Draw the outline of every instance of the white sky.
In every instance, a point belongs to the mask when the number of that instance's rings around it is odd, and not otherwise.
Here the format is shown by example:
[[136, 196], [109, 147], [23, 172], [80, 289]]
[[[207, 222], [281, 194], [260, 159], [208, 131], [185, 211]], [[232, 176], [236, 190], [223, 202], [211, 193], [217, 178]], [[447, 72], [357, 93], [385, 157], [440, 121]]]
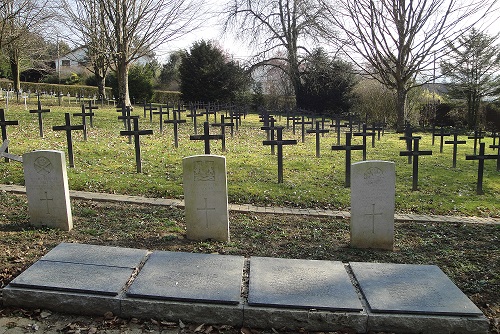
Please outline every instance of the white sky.
[[[175, 41], [171, 42], [156, 51], [159, 59], [160, 63], [167, 62], [169, 53], [181, 49], [189, 49], [194, 42], [201, 40], [210, 40], [215, 41], [221, 45], [224, 50], [236, 60], [240, 60], [244, 61], [251, 57], [252, 52], [248, 46], [244, 42], [235, 40], [231, 35], [222, 37], [221, 32], [221, 28], [215, 24], [224, 20], [224, 16], [217, 16], [213, 13], [212, 17], [204, 22], [201, 28]], [[495, 12], [490, 14], [487, 18], [482, 21], [482, 27], [477, 27], [480, 29], [484, 28], [489, 35], [493, 35], [500, 34], [500, 9]], [[211, 0], [209, 6], [213, 12], [218, 12], [223, 9], [228, 0]], [[500, 44], [500, 37], [498, 41]], [[500, 4], [496, 6], [500, 7]]]

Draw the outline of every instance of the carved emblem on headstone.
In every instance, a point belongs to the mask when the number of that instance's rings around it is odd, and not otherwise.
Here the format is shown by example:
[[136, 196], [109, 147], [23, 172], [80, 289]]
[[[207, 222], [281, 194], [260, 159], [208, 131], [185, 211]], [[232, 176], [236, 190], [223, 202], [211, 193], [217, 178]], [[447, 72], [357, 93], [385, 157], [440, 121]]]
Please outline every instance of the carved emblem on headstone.
[[380, 178], [384, 176], [384, 172], [379, 168], [375, 167], [369, 167], [364, 174], [364, 178], [368, 183], [372, 183], [376, 182], [380, 180]]
[[50, 174], [53, 169], [53, 167], [51, 161], [47, 158], [43, 156], [39, 156], [34, 162], [34, 166], [35, 170], [38, 174], [42, 174], [45, 175]]
[[214, 164], [212, 161], [199, 161], [195, 163], [194, 170], [194, 180], [197, 181], [215, 181], [215, 177]]

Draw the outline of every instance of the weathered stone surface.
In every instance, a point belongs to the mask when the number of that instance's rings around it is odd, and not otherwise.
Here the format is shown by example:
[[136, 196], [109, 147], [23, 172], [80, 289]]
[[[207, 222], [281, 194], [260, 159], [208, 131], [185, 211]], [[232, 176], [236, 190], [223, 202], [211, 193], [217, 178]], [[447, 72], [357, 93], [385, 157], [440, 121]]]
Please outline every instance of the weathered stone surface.
[[194, 302], [184, 302], [169, 300], [160, 300], [133, 298], [125, 297], [121, 302], [122, 310], [121, 317], [128, 318], [161, 319], [162, 320], [177, 322], [180, 320], [186, 323], [209, 324], [225, 324], [240, 327], [243, 325], [243, 304], [232, 305]]
[[229, 229], [228, 206], [226, 171], [226, 162], [225, 157], [213, 155], [200, 155], [196, 156], [187, 157], [183, 159], [183, 186], [185, 203], [186, 231], [188, 239], [199, 240], [211, 239], [221, 241], [229, 241]]
[[48, 261], [38, 261], [17, 277], [9, 284], [14, 287], [23, 287], [33, 289], [40, 289], [97, 294], [108, 295], [116, 295], [122, 290], [134, 271], [128, 268], [100, 266]]
[[71, 230], [73, 226], [68, 183], [64, 153], [60, 151], [55, 151], [48, 150], [44, 151], [34, 151], [23, 155], [23, 162], [28, 208], [30, 219], [30, 223], [35, 226], [44, 226], [52, 228], [56, 228], [67, 231]]
[[145, 258], [148, 252], [146, 250], [142, 250], [129, 248], [124, 248], [105, 246], [70, 243], [61, 243], [40, 259], [45, 261], [64, 262], [79, 264], [86, 264], [113, 267], [137, 268]]
[[188, 301], [229, 304], [239, 304], [241, 300], [241, 288], [244, 262], [244, 258], [240, 256], [224, 256], [209, 254], [200, 254], [177, 252], [164, 252], [160, 251], [152, 253], [148, 260], [127, 292], [128, 297], [132, 297]]
[[343, 264], [339, 262], [310, 260], [286, 259], [258, 257], [251, 257], [250, 262], [249, 293], [248, 304], [255, 306], [266, 306], [332, 310], [333, 311], [362, 311], [362, 306]]
[[100, 295], [92, 294], [76, 293], [65, 291], [44, 290], [20, 287], [15, 287], [9, 285], [3, 289], [2, 299], [5, 306], [10, 306], [26, 308], [37, 308], [50, 310], [58, 312], [86, 315], [96, 315], [101, 316], [107, 312], [111, 312], [119, 316], [121, 312], [120, 305], [120, 300], [119, 296]]
[[482, 312], [456, 286], [436, 265], [420, 265], [352, 262], [350, 265], [372, 312], [377, 313], [402, 313], [436, 315], [443, 314], [450, 315], [483, 316]]
[[351, 193], [351, 221], [350, 225], [351, 243], [352, 247], [365, 248], [373, 248], [393, 250], [394, 238], [395, 182], [395, 165], [393, 162], [381, 161], [365, 161], [352, 164]]
[[472, 316], [474, 317], [440, 315], [440, 316], [424, 314], [425, 315], [405, 314], [379, 313], [370, 313], [368, 319], [367, 327], [369, 331], [376, 332], [388, 332], [402, 334], [415, 334], [413, 333], [430, 334], [484, 334], [488, 333], [489, 323], [488, 319], [484, 316]]
[[244, 326], [251, 328], [275, 328], [295, 332], [300, 332], [304, 330], [316, 332], [323, 331], [327, 332], [341, 330], [346, 330], [346, 333], [366, 333], [368, 317], [366, 312], [349, 312], [341, 311], [337, 312], [321, 310], [306, 310], [272, 307], [266, 307], [246, 306], [244, 312]]

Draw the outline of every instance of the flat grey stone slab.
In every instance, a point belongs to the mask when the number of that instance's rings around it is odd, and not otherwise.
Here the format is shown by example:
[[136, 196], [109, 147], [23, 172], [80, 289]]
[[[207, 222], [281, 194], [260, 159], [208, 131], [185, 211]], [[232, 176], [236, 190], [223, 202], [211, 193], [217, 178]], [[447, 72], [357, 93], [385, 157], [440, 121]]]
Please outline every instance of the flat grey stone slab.
[[128, 281], [131, 277], [134, 270], [130, 268], [116, 267], [111, 267], [70, 263], [45, 261], [38, 261], [17, 277], [10, 284], [9, 286], [35, 289], [39, 289], [96, 294], [115, 296], [123, 289]]
[[212, 303], [233, 304], [239, 304], [241, 300], [241, 289], [244, 261], [244, 256], [225, 256], [210, 254], [202, 254], [158, 251], [151, 254], [149, 258], [127, 292], [127, 296], [131, 297]]
[[335, 311], [361, 311], [363, 308], [344, 266], [341, 262], [310, 260], [251, 257], [250, 262], [250, 271], [248, 304], [252, 306], [265, 306], [307, 309], [319, 309]]
[[85, 264], [105, 266], [129, 268], [137, 268], [147, 254], [146, 250], [105, 246], [71, 243], [61, 243], [40, 259], [44, 261], [63, 262], [79, 264]]
[[419, 265], [351, 262], [350, 265], [372, 312], [377, 313], [400, 313], [436, 315], [479, 316], [483, 315], [480, 309], [443, 273], [439, 267], [432, 265]]

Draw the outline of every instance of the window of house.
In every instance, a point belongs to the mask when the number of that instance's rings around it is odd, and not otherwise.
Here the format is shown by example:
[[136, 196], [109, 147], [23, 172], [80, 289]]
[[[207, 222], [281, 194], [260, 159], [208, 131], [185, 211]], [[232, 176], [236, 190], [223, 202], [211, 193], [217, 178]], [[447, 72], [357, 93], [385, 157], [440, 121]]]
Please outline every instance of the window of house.
[[61, 62], [61, 66], [65, 66], [69, 67], [70, 65], [70, 60], [62, 60]]

